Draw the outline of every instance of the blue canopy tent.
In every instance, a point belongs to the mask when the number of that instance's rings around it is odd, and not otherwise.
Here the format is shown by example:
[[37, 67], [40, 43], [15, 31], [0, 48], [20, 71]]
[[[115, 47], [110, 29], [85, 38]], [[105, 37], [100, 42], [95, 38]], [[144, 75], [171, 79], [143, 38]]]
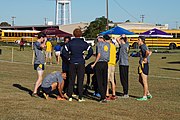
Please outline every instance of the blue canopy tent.
[[134, 33], [127, 30], [123, 28], [117, 26], [115, 27], [110, 29], [106, 31], [100, 33], [99, 35], [120, 35], [124, 34], [128, 36], [126, 37], [135, 37], [135, 35], [137, 38], [137, 35], [134, 34]]

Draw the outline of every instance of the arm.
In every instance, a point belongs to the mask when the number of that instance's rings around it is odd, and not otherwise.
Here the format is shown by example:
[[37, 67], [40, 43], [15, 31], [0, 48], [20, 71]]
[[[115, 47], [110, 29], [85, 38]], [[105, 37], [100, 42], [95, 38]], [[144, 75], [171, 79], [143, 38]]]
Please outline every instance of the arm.
[[46, 37], [44, 41], [42, 42], [44, 43], [41, 43], [40, 47], [43, 49], [47, 48], [46, 47], [46, 43], [47, 39]]
[[70, 57], [69, 52], [69, 45], [67, 44], [66, 46], [65, 44], [62, 50], [62, 54], [61, 57], [66, 61], [68, 61]]
[[92, 68], [94, 68], [94, 67], [98, 61], [100, 59], [101, 55], [102, 54], [98, 53], [95, 61], [94, 64], [91, 65]]
[[62, 92], [64, 85], [64, 81], [63, 79], [61, 83], [58, 82], [58, 88], [59, 96], [62, 98], [64, 98], [64, 96]]
[[146, 54], [144, 58], [143, 57], [143, 62], [146, 63], [147, 63], [147, 57], [151, 55], [152, 53], [152, 51], [148, 50], [146, 50]]
[[116, 38], [116, 41], [119, 43], [117, 44], [121, 44], [120, 39], [120, 37]]
[[88, 60], [93, 54], [93, 50], [91, 46], [89, 46], [87, 50], [88, 52], [87, 57], [86, 55], [85, 60]]

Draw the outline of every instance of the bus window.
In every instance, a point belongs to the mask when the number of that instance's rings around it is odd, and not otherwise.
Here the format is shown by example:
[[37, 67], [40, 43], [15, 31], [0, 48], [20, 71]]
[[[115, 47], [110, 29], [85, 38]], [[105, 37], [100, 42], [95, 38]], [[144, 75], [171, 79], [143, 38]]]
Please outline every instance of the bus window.
[[11, 35], [12, 33], [12, 37], [14, 37], [14, 33], [12, 31]]
[[177, 37], [175, 33], [172, 33], [174, 39], [175, 38]]
[[20, 33], [17, 33], [17, 37], [20, 37]]
[[5, 35], [3, 36], [8, 37], [8, 33], [7, 32], [3, 34]]
[[180, 38], [180, 33], [177, 33], [177, 38]]
[[14, 36], [17, 37], [17, 33], [15, 33]]

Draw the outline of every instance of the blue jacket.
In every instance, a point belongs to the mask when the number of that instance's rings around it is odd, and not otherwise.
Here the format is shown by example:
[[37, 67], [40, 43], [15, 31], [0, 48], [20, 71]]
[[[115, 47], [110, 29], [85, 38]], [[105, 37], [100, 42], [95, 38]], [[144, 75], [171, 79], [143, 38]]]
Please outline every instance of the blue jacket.
[[[93, 51], [90, 45], [81, 38], [74, 38], [68, 42], [65, 46], [65, 51], [63, 51], [64, 56], [69, 60], [71, 64], [85, 64], [85, 60], [87, 60], [93, 55]], [[85, 58], [83, 56], [85, 51], [88, 51], [88, 53]]]

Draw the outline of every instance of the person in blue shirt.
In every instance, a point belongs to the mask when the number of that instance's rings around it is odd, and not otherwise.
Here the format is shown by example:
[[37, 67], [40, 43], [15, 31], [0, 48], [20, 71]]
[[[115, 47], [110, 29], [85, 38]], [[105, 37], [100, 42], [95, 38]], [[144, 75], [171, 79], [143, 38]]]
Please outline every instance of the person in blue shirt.
[[57, 42], [57, 44], [54, 48], [55, 55], [57, 64], [59, 64], [60, 60], [61, 47], [59, 42], [58, 44]]
[[[73, 31], [74, 38], [71, 40], [64, 46], [65, 48], [64, 56], [68, 59], [70, 64], [69, 65], [69, 81], [67, 97], [68, 95], [69, 99], [67, 100], [72, 101], [72, 95], [75, 82], [75, 79], [77, 75], [77, 79], [78, 91], [79, 97], [78, 101], [81, 102], [86, 101], [83, 98], [83, 85], [85, 70], [85, 60], [87, 60], [93, 55], [93, 51], [90, 45], [87, 42], [86, 43], [82, 37], [81, 39], [82, 35], [82, 31], [78, 28]], [[85, 57], [84, 55], [84, 52], [87, 51], [88, 51], [88, 53]]]

